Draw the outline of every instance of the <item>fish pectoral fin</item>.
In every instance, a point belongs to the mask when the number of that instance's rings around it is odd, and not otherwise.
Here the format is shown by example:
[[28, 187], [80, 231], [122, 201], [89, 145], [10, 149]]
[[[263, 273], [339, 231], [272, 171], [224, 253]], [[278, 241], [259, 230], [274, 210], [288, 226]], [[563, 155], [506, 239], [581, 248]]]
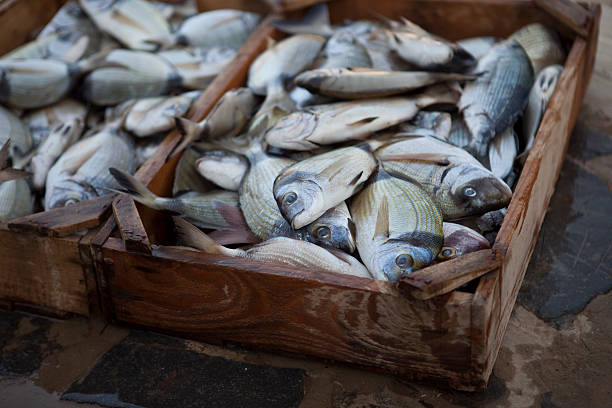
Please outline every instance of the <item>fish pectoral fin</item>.
[[347, 124], [347, 126], [352, 127], [358, 126], [362, 126], [372, 122], [378, 119], [380, 117], [367, 117], [357, 121]]
[[433, 164], [443, 166], [447, 166], [451, 164], [447, 156], [441, 154], [429, 153], [426, 154], [403, 154], [383, 156], [379, 156], [378, 158], [383, 161], [396, 161], [417, 162], [429, 164]]
[[363, 174], [363, 171], [360, 171], [348, 184], [349, 186], [353, 186], [356, 185], [361, 178]]
[[389, 217], [388, 199], [384, 196], [379, 207], [377, 216], [375, 229], [373, 237], [383, 236], [388, 238], [390, 234]]
[[319, 174], [324, 177], [331, 181], [337, 176], [341, 173], [345, 166], [345, 164], [341, 161], [335, 161], [322, 170]]

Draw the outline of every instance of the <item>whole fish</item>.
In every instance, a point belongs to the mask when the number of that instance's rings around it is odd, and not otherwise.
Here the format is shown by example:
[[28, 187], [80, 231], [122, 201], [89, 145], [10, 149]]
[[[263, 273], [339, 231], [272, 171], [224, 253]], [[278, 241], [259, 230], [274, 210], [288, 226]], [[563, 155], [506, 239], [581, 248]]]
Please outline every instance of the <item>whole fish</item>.
[[428, 265], [435, 259], [443, 245], [442, 217], [438, 209], [427, 193], [422, 190], [415, 184], [409, 181], [393, 177], [383, 169], [380, 168], [360, 193], [353, 198], [350, 209], [356, 228], [356, 242], [360, 257], [375, 279], [397, 281], [404, 275]]
[[297, 150], [312, 150], [322, 145], [343, 142], [355, 139], [363, 139], [375, 132], [408, 120], [414, 117], [420, 109], [429, 105], [440, 103], [456, 103], [458, 99], [458, 93], [440, 85], [427, 88], [422, 94], [413, 96], [384, 98], [360, 101], [342, 102], [308, 107], [303, 110], [284, 117], [266, 132], [265, 139], [269, 145], [286, 149]]
[[513, 125], [525, 107], [530, 89], [533, 83], [533, 71], [527, 55], [521, 46], [515, 40], [506, 40], [493, 47], [487, 54], [480, 59], [474, 71], [480, 74], [476, 80], [467, 83], [458, 105], [472, 137], [467, 149], [481, 160], [486, 157], [489, 142], [496, 136]]
[[249, 162], [245, 157], [225, 150], [209, 150], [204, 153], [195, 163], [197, 170], [201, 176], [222, 188], [231, 191], [238, 191], [241, 182], [249, 167]]
[[120, 130], [119, 121], [108, 124], [93, 135], [78, 142], [65, 151], [48, 172], [47, 178], [44, 205], [46, 210], [73, 204], [107, 193], [110, 188], [116, 187], [115, 179], [108, 172], [108, 167], [116, 167], [129, 172], [134, 171], [134, 162], [135, 156], [132, 142], [129, 136]]
[[84, 124], [78, 117], [71, 121], [60, 123], [36, 149], [36, 154], [32, 157], [31, 164], [31, 168], [33, 175], [32, 183], [34, 188], [39, 190], [44, 187], [49, 170], [59, 156], [79, 139], [84, 129]]
[[98, 28], [117, 39], [131, 49], [152, 51], [158, 48], [153, 44], [146, 41], [170, 35], [170, 28], [168, 23], [158, 10], [148, 2], [143, 0], [80, 0], [81, 7], [95, 23]]
[[541, 70], [546, 67], [552, 65], [562, 65], [565, 60], [566, 55], [559, 38], [559, 35], [553, 30], [539, 23], [535, 23], [524, 27], [512, 34], [509, 38], [518, 42], [525, 50], [533, 67], [534, 75], [538, 75]]
[[22, 179], [12, 180], [0, 183], [0, 222], [5, 223], [16, 218], [31, 214], [33, 211], [33, 198], [28, 182]]
[[533, 144], [534, 139], [547, 106], [553, 94], [563, 67], [560, 65], [552, 65], [541, 70], [537, 77], [529, 94], [527, 106], [525, 110], [523, 121], [523, 130], [525, 149], [522, 155], [523, 161]]
[[179, 244], [195, 248], [207, 253], [243, 258], [285, 265], [293, 267], [302, 267], [317, 271], [324, 271], [358, 276], [367, 278], [371, 278], [370, 273], [360, 262], [351, 256], [336, 250], [325, 249], [311, 243], [286, 237], [278, 237], [272, 238], [246, 249], [230, 249], [220, 245], [197, 228], [182, 219], [175, 217], [174, 220]]
[[[194, 145], [186, 149], [185, 149], [177, 165], [174, 175], [173, 187], [172, 192], [174, 197], [183, 193], [193, 191], [201, 193], [207, 192], [213, 188], [212, 184], [202, 177], [198, 172], [195, 163], [202, 155], [199, 146]], [[201, 148], [204, 149], [212, 148], [211, 147], [207, 145]]]
[[140, 51], [133, 51], [120, 49], [111, 51], [105, 58], [106, 64], [113, 65], [96, 69], [85, 77], [82, 87], [82, 96], [88, 101], [97, 105], [114, 105], [132, 99], [158, 96], [167, 94], [181, 86], [182, 79], [176, 69], [166, 60], [154, 54]]
[[70, 0], [65, 3], [57, 12], [49, 22], [40, 32], [36, 38], [43, 38], [53, 34], [65, 34], [71, 32], [81, 32], [88, 35], [92, 34], [96, 34], [99, 36], [101, 34], [92, 21], [80, 6], [77, 1]]
[[366, 146], [355, 146], [338, 149], [300, 161], [288, 167], [279, 174], [274, 183], [273, 191], [275, 199], [282, 214], [291, 225], [293, 229], [298, 229], [313, 222], [327, 210], [343, 202], [360, 190], [377, 166], [376, 160]]
[[452, 115], [446, 112], [428, 111], [420, 111], [410, 122], [404, 123], [399, 125], [399, 132], [414, 135], [431, 136], [446, 142], [448, 142], [452, 126]]
[[435, 261], [446, 261], [468, 253], [484, 249], [489, 249], [490, 245], [486, 238], [477, 232], [465, 226], [459, 224], [444, 222], [443, 224], [444, 242], [443, 246]]
[[376, 149], [374, 153], [384, 169], [394, 175], [415, 182], [432, 197], [440, 209], [445, 220], [453, 220], [472, 215], [477, 215], [504, 207], [509, 203], [512, 193], [509, 187], [500, 179], [495, 176], [466, 151], [431, 137], [421, 136], [411, 136], [394, 142], [388, 143]]
[[25, 155], [32, 148], [32, 137], [29, 128], [11, 111], [0, 106], [0, 146], [1, 146], [10, 141], [9, 154], [14, 160]]
[[182, 86], [186, 88], [200, 90], [205, 89], [212, 81], [233, 59], [236, 53], [234, 49], [226, 47], [214, 47], [210, 48], [187, 48], [163, 51], [156, 54], [168, 61], [176, 70], [181, 79]]
[[271, 86], [280, 80], [290, 79], [311, 65], [325, 43], [325, 38], [313, 35], [296, 35], [290, 37], [275, 44], [270, 44], [268, 49], [258, 56], [249, 68], [247, 85], [255, 94], [262, 95], [266, 95], [268, 87]]
[[475, 76], [451, 73], [408, 71], [384, 71], [365, 68], [332, 68], [330, 69], [319, 69], [303, 72], [295, 78], [295, 83], [311, 92], [333, 97], [348, 99], [379, 97], [404, 93], [440, 82], [473, 80]]
[[260, 20], [260, 16], [255, 13], [229, 9], [221, 9], [201, 13], [186, 19], [174, 33], [170, 33], [147, 40], [147, 42], [158, 47], [169, 48], [176, 46], [209, 47], [218, 46], [229, 47], [237, 50], [245, 42]]
[[86, 122], [86, 117], [89, 109], [81, 102], [71, 98], [66, 98], [54, 104], [36, 110], [30, 111], [24, 115], [22, 120], [27, 126], [32, 134], [33, 146], [39, 146], [48, 136], [54, 128], [63, 123], [71, 122], [77, 119], [84, 123]]
[[471, 54], [474, 58], [479, 59], [487, 53], [499, 40], [497, 37], [472, 37], [457, 41], [456, 44], [464, 49]]
[[518, 153], [518, 142], [516, 133], [514, 131], [513, 126], [502, 133], [498, 135], [490, 142], [489, 151], [489, 167], [492, 173], [498, 178], [503, 179], [512, 171], [513, 165]]
[[177, 117], [176, 122], [177, 129], [183, 135], [183, 139], [181, 143], [174, 151], [181, 151], [190, 143], [200, 139], [211, 140], [222, 138], [230, 138], [235, 136], [240, 133], [253, 115], [257, 107], [258, 101], [252, 91], [248, 88], [239, 88], [227, 91], [215, 105], [207, 116], [201, 122], [194, 122], [188, 119]]
[[193, 91], [170, 97], [155, 97], [138, 99], [132, 104], [127, 113], [123, 124], [124, 129], [139, 137], [146, 137], [168, 131], [174, 128], [175, 124], [175, 117], [179, 117], [187, 113], [193, 102], [200, 97], [201, 91]]
[[99, 56], [93, 56], [88, 59], [82, 60], [75, 64], [49, 59], [38, 59], [0, 60], [0, 102], [16, 108], [22, 108], [26, 109], [37, 108], [57, 102], [69, 92], [81, 76], [95, 67], [99, 62]]

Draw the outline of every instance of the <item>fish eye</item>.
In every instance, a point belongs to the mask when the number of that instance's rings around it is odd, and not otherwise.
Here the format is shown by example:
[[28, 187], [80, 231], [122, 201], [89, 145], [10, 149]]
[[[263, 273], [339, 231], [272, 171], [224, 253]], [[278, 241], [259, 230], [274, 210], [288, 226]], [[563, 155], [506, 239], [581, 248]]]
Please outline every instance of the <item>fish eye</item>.
[[396, 257], [395, 261], [397, 265], [398, 266], [403, 269], [407, 268], [412, 267], [412, 266], [414, 262], [412, 256], [408, 254], [401, 254]]
[[447, 259], [454, 257], [456, 254], [456, 249], [451, 247], [443, 247], [438, 256], [438, 258], [446, 260]]
[[477, 194], [476, 190], [474, 188], [470, 187], [466, 187], [463, 191], [464, 196], [471, 198], [475, 197]]
[[294, 192], [289, 192], [284, 198], [284, 200], [285, 204], [290, 205], [294, 203], [297, 199], [298, 197], [296, 193]]
[[323, 226], [318, 228], [317, 229], [315, 232], [317, 236], [317, 238], [322, 239], [328, 239], [330, 236], [330, 229], [327, 227]]

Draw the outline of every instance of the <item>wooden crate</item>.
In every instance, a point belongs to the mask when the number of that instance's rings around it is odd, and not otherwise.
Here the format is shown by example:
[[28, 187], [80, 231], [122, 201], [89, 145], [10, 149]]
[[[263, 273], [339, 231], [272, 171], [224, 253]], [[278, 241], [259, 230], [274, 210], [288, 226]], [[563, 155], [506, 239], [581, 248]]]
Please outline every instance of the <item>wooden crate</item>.
[[[72, 314], [88, 315], [98, 305], [98, 296], [91, 252], [92, 245], [101, 245], [109, 236], [114, 226], [113, 221], [107, 221], [111, 214], [111, 207], [121, 206], [121, 200], [111, 193], [73, 206], [34, 214], [11, 221], [7, 225], [0, 224], [0, 307], [11, 309], [15, 308], [63, 318]], [[0, 0], [0, 56], [27, 41], [32, 33], [46, 24], [66, 0]], [[172, 132], [164, 139], [152, 157], [143, 164], [136, 174], [137, 178], [148, 184], [166, 161], [180, 139], [178, 133]], [[199, 9], [204, 10], [228, 7], [247, 9], [266, 10], [264, 2], [233, 0], [199, 0]], [[201, 118], [218, 99], [215, 89], [204, 91], [202, 96], [192, 107], [189, 116], [193, 118]]]
[[[398, 283], [387, 282], [193, 252], [170, 247], [171, 227], [169, 216], [137, 206], [129, 198], [114, 212], [122, 238], [111, 237], [101, 246], [93, 247], [105, 315], [109, 320], [215, 343], [232, 342], [259, 349], [307, 355], [401, 375], [411, 379], [433, 379], [462, 390], [474, 390], [485, 386], [495, 361], [512, 308], [546, 211], [593, 66], [600, 13], [599, 6], [572, 6], [557, 0], [563, 13], [551, 1], [481, 0], [415, 0], [373, 3], [366, 0], [340, 0], [329, 3], [333, 23], [346, 19], [371, 18], [370, 9], [390, 17], [405, 16], [429, 30], [452, 40], [477, 35], [507, 36], [520, 27], [533, 22], [542, 22], [558, 29], [567, 41], [569, 52], [562, 74], [520, 178], [506, 217], [493, 249], [481, 251], [415, 272]], [[244, 64], [234, 66], [215, 80], [216, 98], [224, 91], [244, 84], [248, 65], [265, 47], [267, 37], [283, 38], [272, 26], [262, 25], [254, 34], [236, 58]], [[177, 158], [164, 165], [150, 184], [156, 193], [169, 196]], [[477, 278], [475, 290], [459, 290], [460, 285]]]

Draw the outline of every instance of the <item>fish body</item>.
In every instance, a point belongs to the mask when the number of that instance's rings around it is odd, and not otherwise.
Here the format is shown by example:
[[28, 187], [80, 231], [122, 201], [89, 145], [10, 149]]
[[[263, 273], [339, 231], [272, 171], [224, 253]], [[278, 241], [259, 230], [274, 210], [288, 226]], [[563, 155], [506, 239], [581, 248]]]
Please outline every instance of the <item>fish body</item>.
[[486, 238], [472, 229], [462, 225], [448, 222], [443, 222], [444, 244], [435, 261], [446, 261], [460, 256], [469, 253], [485, 249], [489, 249], [490, 245]]
[[265, 138], [267, 143], [272, 146], [294, 150], [312, 150], [322, 145], [343, 142], [354, 139], [363, 139], [375, 132], [408, 120], [414, 117], [421, 108], [436, 103], [456, 103], [458, 97], [457, 93], [443, 86], [434, 86], [415, 96], [374, 99], [310, 106], [301, 111], [285, 116], [266, 132]]
[[499, 40], [498, 38], [489, 36], [484, 37], [472, 37], [457, 41], [456, 44], [464, 49], [471, 54], [474, 58], [478, 59], [485, 55]]
[[249, 161], [244, 157], [234, 153], [222, 150], [210, 150], [205, 152], [195, 163], [197, 170], [201, 176], [222, 188], [231, 191], [238, 191], [241, 182], [249, 167]]
[[470, 131], [467, 127], [463, 118], [461, 115], [453, 115], [452, 118], [451, 129], [448, 138], [448, 142], [453, 145], [462, 148], [466, 147], [470, 142], [471, 136]]
[[504, 207], [509, 203], [512, 193], [509, 187], [502, 181], [481, 165], [477, 160], [464, 150], [443, 142], [432, 137], [414, 136], [390, 143], [378, 148], [374, 153], [384, 169], [391, 174], [415, 182], [434, 199], [445, 220], [453, 220], [472, 215], [477, 215]]
[[29, 112], [23, 116], [23, 121], [27, 126], [31, 132], [34, 146], [39, 146], [48, 136], [54, 128], [63, 123], [71, 122], [78, 119], [84, 124], [88, 111], [87, 107], [81, 102], [71, 98], [66, 98], [52, 105]]
[[123, 125], [125, 129], [138, 137], [146, 137], [168, 131], [174, 128], [175, 124], [175, 117], [180, 117], [187, 113], [192, 104], [202, 93], [198, 91], [192, 91], [175, 96], [169, 97], [155, 97], [139, 99], [132, 105], [127, 114]]
[[341, 68], [359, 67], [368, 68], [372, 66], [372, 62], [366, 48], [355, 34], [349, 29], [339, 29], [328, 39], [313, 65], [318, 69]]
[[325, 39], [321, 36], [309, 35], [304, 34], [292, 36], [275, 44], [259, 55], [249, 68], [248, 79], [247, 85], [255, 94], [262, 95], [266, 94], [269, 84], [284, 79], [292, 78], [299, 73], [310, 66], [325, 43]]
[[539, 23], [535, 23], [526, 26], [511, 35], [509, 38], [518, 42], [524, 49], [528, 56], [533, 68], [534, 75], [538, 75], [543, 68], [552, 65], [562, 65], [566, 56], [558, 35], [555, 31]]
[[529, 92], [533, 83], [533, 71], [527, 55], [519, 44], [513, 40], [506, 40], [495, 46], [484, 56], [480, 59], [475, 69], [479, 76], [473, 81], [467, 83], [458, 105], [472, 137], [467, 149], [480, 159], [486, 157], [489, 142], [499, 133], [500, 134], [515, 123], [526, 105]]
[[212, 189], [212, 185], [199, 174], [196, 167], [196, 161], [203, 155], [195, 145], [190, 148], [185, 149], [177, 165], [174, 175], [172, 194], [176, 196], [183, 193], [193, 191], [204, 193]]
[[138, 168], [147, 160], [152, 157], [162, 141], [165, 135], [159, 135], [161, 136], [144, 139], [136, 142], [135, 147], [135, 167]]
[[356, 242], [360, 257], [375, 279], [397, 281], [404, 275], [428, 265], [436, 258], [443, 244], [442, 216], [429, 195], [412, 182], [394, 177], [380, 168], [360, 193], [353, 198], [350, 209], [356, 228]]
[[12, 180], [0, 183], [0, 222], [6, 223], [13, 219], [31, 214], [33, 211], [33, 198], [28, 182], [22, 179]]
[[432, 136], [443, 141], [448, 142], [452, 125], [452, 115], [446, 112], [426, 111], [420, 111], [409, 123], [404, 123], [399, 125], [400, 132], [412, 135]]
[[278, 207], [285, 218], [291, 225], [293, 229], [299, 229], [313, 222], [329, 209], [343, 202], [360, 190], [377, 166], [376, 160], [367, 147], [347, 147], [338, 149], [303, 160], [288, 167], [279, 174], [274, 183], [273, 191]]
[[32, 137], [29, 128], [11, 111], [1, 106], [0, 107], [0, 146], [3, 146], [6, 142], [10, 141], [9, 154], [13, 159], [15, 159], [24, 155], [32, 148]]
[[489, 167], [492, 173], [498, 178], [503, 179], [512, 171], [513, 165], [518, 153], [518, 138], [512, 126], [494, 138], [491, 142], [489, 148]]
[[170, 35], [170, 26], [161, 13], [152, 5], [148, 2], [143, 0], [80, 0], [81, 7], [94, 22], [99, 29], [114, 37], [130, 49], [152, 51], [158, 48], [153, 44], [146, 41], [151, 39]]
[[174, 33], [149, 40], [150, 43], [159, 45], [166, 48], [178, 45], [196, 47], [211, 47], [218, 46], [229, 47], [237, 50], [246, 41], [250, 34], [256, 27], [260, 19], [258, 14], [244, 11], [228, 9], [219, 9], [198, 14], [187, 18]]
[[210, 48], [187, 48], [163, 51], [156, 54], [165, 59], [175, 68], [183, 86], [190, 89], [196, 89], [201, 90], [206, 88], [212, 81], [233, 59], [236, 53], [233, 48], [217, 46]]

